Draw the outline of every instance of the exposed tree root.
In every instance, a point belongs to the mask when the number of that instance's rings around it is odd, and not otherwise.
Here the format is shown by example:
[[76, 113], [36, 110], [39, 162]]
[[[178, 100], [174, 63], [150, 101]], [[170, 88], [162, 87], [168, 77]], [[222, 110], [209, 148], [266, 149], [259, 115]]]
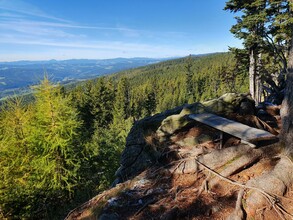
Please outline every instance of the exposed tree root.
[[[243, 155], [237, 159], [237, 158], [225, 167], [220, 173], [222, 176], [227, 177], [228, 177], [233, 174], [237, 173], [241, 171], [247, 167], [250, 166], [258, 161], [261, 156], [261, 152], [257, 150], [255, 150]], [[209, 184], [210, 188], [212, 188], [218, 183], [219, 179], [219, 178], [216, 177], [212, 179]]]
[[[226, 148], [219, 150], [214, 150], [210, 152], [205, 152], [205, 154], [184, 154], [184, 158], [172, 162], [156, 170], [152, 169], [143, 177], [152, 180], [147, 187], [147, 189], [153, 188], [162, 181], [162, 176], [168, 179], [175, 173], [179, 175], [174, 176], [179, 178], [181, 174], [200, 174], [199, 177], [204, 176], [201, 174], [206, 174], [206, 178], [203, 180], [202, 185], [192, 192], [196, 199], [204, 191], [211, 193], [213, 188], [222, 180], [240, 188], [234, 210], [227, 219], [230, 220], [243, 220], [247, 217], [252, 218], [257, 216], [261, 218], [266, 218], [268, 212], [273, 215], [277, 219], [291, 219], [293, 215], [283, 206], [282, 199], [293, 201], [291, 198], [284, 197], [283, 194], [288, 187], [293, 183], [293, 164], [289, 157], [282, 155], [278, 157], [280, 159], [277, 164], [273, 163], [274, 169], [269, 172], [258, 177], [250, 180], [246, 183], [240, 183], [229, 178], [229, 176], [240, 172], [258, 162], [268, 149], [252, 149], [246, 145], [241, 145], [233, 147]], [[97, 217], [108, 200], [108, 199], [114, 197], [125, 189], [134, 187], [139, 178], [134, 179], [136, 180], [126, 182], [118, 185], [107, 192], [97, 196], [88, 203], [74, 210], [70, 214], [66, 219], [75, 219], [81, 216], [84, 217], [91, 216], [92, 213], [82, 212], [79, 210], [90, 206], [94, 208], [92, 210]], [[191, 185], [185, 187], [181, 187], [175, 184], [171, 189], [166, 191], [170, 199], [177, 204], [182, 201], [185, 194], [183, 190], [191, 188]], [[145, 209], [152, 207], [154, 203], [163, 202], [157, 197], [153, 195], [153, 199], [148, 198], [142, 206], [135, 212], [134, 216], [139, 217], [145, 214]], [[284, 186], [280, 188], [282, 192], [272, 190], [262, 186], [271, 184], [276, 183], [283, 182]], [[170, 211], [171, 214], [166, 215], [165, 220], [175, 213], [178, 208], [175, 208]], [[144, 187], [141, 195], [149, 195]], [[245, 197], [246, 202], [244, 208], [242, 202]], [[194, 181], [198, 187], [198, 181], [200, 179]], [[196, 150], [192, 152], [200, 152], [202, 151]], [[261, 202], [253, 203], [253, 201], [261, 201]], [[256, 211], [252, 212], [253, 208]], [[265, 179], [270, 177], [272, 179]]]
[[[256, 149], [251, 149], [251, 147], [247, 145], [243, 144], [242, 145], [226, 148], [219, 150], [215, 150], [209, 153], [196, 155], [196, 154], [189, 155], [185, 158], [172, 162], [167, 165], [170, 165], [175, 164], [175, 166], [174, 166], [169, 169], [171, 173], [181, 174], [188, 173], [194, 173], [201, 169], [202, 168], [198, 168], [198, 164], [194, 161], [195, 158], [202, 162], [202, 163], [206, 164], [213, 169], [219, 168], [226, 165], [228, 163], [243, 155], [247, 155], [252, 156], [255, 154], [260, 156], [261, 153], [262, 152]], [[232, 168], [232, 171], [228, 171], [231, 172], [236, 172], [237, 170], [236, 168]], [[239, 166], [238, 169], [240, 168]]]
[[[288, 215], [292, 217], [292, 214], [291, 214], [287, 211], [286, 210], [280, 202], [280, 198], [284, 197], [282, 196], [280, 196], [274, 193], [270, 193], [264, 190], [259, 187], [251, 186], [242, 184], [223, 176], [214, 170], [202, 163], [196, 159], [195, 159], [197, 162], [207, 170], [221, 179], [232, 184], [240, 187], [243, 189], [249, 189], [254, 190], [261, 194], [269, 203], [274, 209], [281, 219], [285, 219], [284, 215]], [[239, 207], [238, 210], [239, 212]]]
[[284, 199], [288, 200], [293, 201], [292, 199], [283, 196], [288, 189], [288, 188], [292, 186], [293, 182], [293, 166], [292, 162], [288, 157], [284, 156], [280, 156], [280, 160], [273, 169], [269, 173], [265, 173], [259, 177], [251, 180], [246, 185], [260, 188], [266, 192], [270, 192], [270, 195], [272, 195], [276, 198], [273, 200], [268, 196], [264, 197], [258, 192], [253, 191], [248, 193], [249, 195], [246, 200], [247, 206], [247, 212], [249, 216], [254, 216], [256, 212], [257, 208], [266, 205], [266, 200], [278, 214], [281, 219], [286, 219], [285, 216], [293, 217], [293, 215], [288, 212], [281, 204], [280, 199]]
[[242, 205], [242, 200], [244, 193], [244, 188], [242, 188], [238, 193], [237, 199], [235, 207], [235, 210], [228, 216], [227, 220], [243, 220], [244, 218], [244, 213]]
[[[197, 174], [199, 171], [206, 170], [210, 173], [203, 182], [197, 193], [199, 195], [204, 191], [209, 191], [211, 189], [221, 180], [228, 182], [241, 188], [239, 193], [234, 212], [231, 215], [230, 219], [242, 219], [245, 214], [241, 204], [241, 202], [245, 189], [253, 191], [247, 193], [248, 197], [247, 206], [245, 210], [250, 217], [255, 216], [255, 211], [251, 213], [249, 201], [257, 201], [261, 200], [260, 204], [252, 205], [257, 209], [262, 206], [263, 213], [270, 209], [264, 209], [264, 207], [270, 206], [278, 215], [280, 219], [286, 219], [287, 216], [293, 217], [293, 215], [287, 211], [281, 203], [280, 199], [284, 199], [292, 201], [292, 199], [283, 196], [283, 194], [287, 188], [293, 183], [293, 171], [292, 167], [293, 165], [292, 160], [286, 156], [280, 156], [281, 159], [270, 174], [267, 174], [272, 179], [268, 180], [270, 184], [266, 184], [258, 180], [265, 178], [266, 174], [262, 175], [261, 177], [255, 178], [262, 184], [256, 184], [254, 179], [250, 180], [246, 185], [232, 180], [227, 177], [241, 171], [247, 167], [256, 163], [262, 155], [264, 151], [263, 149], [252, 149], [246, 145], [239, 145], [239, 146], [221, 149], [212, 151], [205, 154], [183, 155], [186, 157], [168, 164], [170, 165], [174, 164], [169, 171], [178, 174], [193, 173]], [[271, 180], [274, 183], [279, 182], [283, 182], [284, 186], [281, 190], [282, 192], [275, 191], [262, 186], [271, 184]], [[193, 152], [203, 152], [198, 149]], [[274, 182], [272, 178], [277, 180]], [[278, 184], [278, 188], [282, 184]], [[260, 195], [262, 199], [258, 199]]]
[[209, 181], [211, 177], [211, 173], [208, 173], [207, 177], [206, 177], [202, 183], [200, 188], [199, 189], [197, 194], [198, 196], [202, 194], [201, 193], [205, 191], [206, 192], [210, 192], [209, 189], [208, 181]]

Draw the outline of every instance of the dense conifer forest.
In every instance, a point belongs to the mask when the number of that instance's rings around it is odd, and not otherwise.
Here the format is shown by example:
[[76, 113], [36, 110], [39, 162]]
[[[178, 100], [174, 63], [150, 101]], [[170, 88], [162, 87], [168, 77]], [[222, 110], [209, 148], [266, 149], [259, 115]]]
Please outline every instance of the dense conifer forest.
[[60, 219], [73, 207], [87, 200], [99, 192], [109, 187], [114, 178], [114, 174], [119, 165], [119, 158], [125, 144], [125, 138], [133, 123], [137, 120], [185, 103], [191, 103], [216, 97], [226, 92], [248, 92], [247, 68], [240, 69], [233, 53], [220, 53], [196, 57], [196, 55], [155, 64], [118, 73], [112, 76], [99, 78], [81, 83], [72, 87], [62, 87], [58, 85], [53, 85], [46, 76], [34, 89], [33, 98], [31, 102], [24, 101], [21, 97], [11, 98], [2, 105], [0, 116], [0, 174], [1, 178], [0, 187], [0, 218]]

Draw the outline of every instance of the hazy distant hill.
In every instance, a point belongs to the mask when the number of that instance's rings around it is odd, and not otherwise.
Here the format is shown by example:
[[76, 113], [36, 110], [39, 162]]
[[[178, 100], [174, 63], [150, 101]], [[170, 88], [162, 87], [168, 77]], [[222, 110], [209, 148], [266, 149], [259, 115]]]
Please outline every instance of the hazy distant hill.
[[109, 74], [123, 70], [147, 65], [162, 61], [167, 59], [139, 58], [116, 58], [114, 59], [104, 59], [100, 60], [86, 59], [77, 59], [57, 61], [58, 60], [40, 61], [26, 61], [4, 62], [0, 62], [0, 98], [13, 93], [17, 90], [26, 90], [31, 85], [38, 83], [43, 77], [45, 72], [48, 74], [50, 79], [56, 82], [64, 83], [97, 77], [98, 76]]

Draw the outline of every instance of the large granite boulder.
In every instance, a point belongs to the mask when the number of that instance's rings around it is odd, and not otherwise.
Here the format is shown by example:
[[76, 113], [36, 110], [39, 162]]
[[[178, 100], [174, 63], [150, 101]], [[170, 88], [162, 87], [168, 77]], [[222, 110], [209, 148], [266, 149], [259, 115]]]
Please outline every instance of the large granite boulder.
[[183, 105], [168, 111], [148, 117], [136, 122], [132, 128], [126, 140], [126, 146], [122, 154], [120, 163], [122, 164], [116, 172], [117, 179], [115, 180], [114, 184], [123, 182], [135, 176], [158, 161], [158, 160], [161, 155], [162, 149], [158, 149], [154, 144], [150, 144], [147, 140], [148, 136], [153, 135], [158, 139], [159, 145], [168, 140], [176, 132], [192, 122], [187, 116], [190, 114], [207, 112], [211, 112], [217, 114], [226, 114], [239, 111], [243, 102], [249, 102], [253, 108], [254, 106], [254, 102], [248, 94], [227, 93], [219, 98], [200, 103], [189, 104]]
[[[249, 112], [254, 113], [255, 103], [250, 94], [227, 93], [226, 93], [220, 97], [219, 98], [203, 102], [202, 103], [206, 110], [207, 111], [212, 112], [218, 114], [223, 114], [223, 115], [235, 112], [239, 112], [240, 113], [244, 111], [246, 112], [251, 111]], [[250, 109], [248, 109], [249, 107], [250, 105]]]
[[190, 114], [197, 114], [205, 112], [210, 112], [216, 114], [222, 115], [226, 115], [232, 113], [237, 112], [241, 114], [254, 114], [254, 102], [251, 97], [251, 96], [247, 94], [228, 93], [216, 99], [200, 103], [196, 103], [188, 105], [185, 105], [181, 112], [178, 114], [172, 115], [164, 119], [161, 124], [157, 131], [157, 134], [161, 142], [166, 141], [168, 138], [170, 136], [190, 123], [191, 121], [187, 116]]

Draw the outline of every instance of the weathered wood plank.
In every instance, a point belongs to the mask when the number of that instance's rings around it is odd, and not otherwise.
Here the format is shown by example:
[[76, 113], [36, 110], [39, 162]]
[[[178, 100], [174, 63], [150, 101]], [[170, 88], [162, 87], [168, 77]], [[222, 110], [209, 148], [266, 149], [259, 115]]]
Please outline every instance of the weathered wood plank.
[[201, 114], [190, 114], [189, 117], [190, 118], [194, 120], [198, 121], [209, 126], [217, 129], [224, 132], [248, 142], [252, 143], [256, 143], [260, 141], [270, 140], [274, 140], [278, 139], [276, 136], [266, 131], [248, 126], [241, 123], [224, 118], [210, 113], [205, 113]]

